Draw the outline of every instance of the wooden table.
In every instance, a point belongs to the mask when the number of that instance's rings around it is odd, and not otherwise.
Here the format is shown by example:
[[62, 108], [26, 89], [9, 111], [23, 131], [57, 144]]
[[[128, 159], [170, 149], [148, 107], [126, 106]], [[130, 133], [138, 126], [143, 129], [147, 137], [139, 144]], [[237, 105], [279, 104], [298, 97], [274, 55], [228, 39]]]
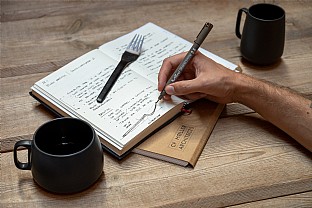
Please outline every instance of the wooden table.
[[[131, 31], [147, 22], [152, 22], [190, 41], [194, 41], [194, 28], [201, 28], [205, 20], [214, 23], [214, 28], [202, 47], [234, 63], [239, 64], [245, 73], [289, 87], [312, 99], [312, 1], [273, 1], [286, 10], [286, 39], [285, 50], [281, 62], [269, 67], [256, 67], [242, 60], [239, 50], [240, 41], [234, 34], [236, 15], [239, 8], [248, 7], [257, 2], [249, 1], [89, 1], [80, 2], [76, 1], [10, 1], [2, 0], [1, 5], [1, 134], [1, 150], [0, 207], [172, 207], [216, 207], [231, 206], [240, 208], [247, 207], [312, 207], [312, 154], [303, 148], [290, 137], [246, 107], [238, 104], [227, 105], [198, 161], [196, 168], [186, 168], [134, 154], [130, 155], [120, 162], [104, 152], [105, 162], [103, 173], [99, 181], [86, 191], [72, 195], [55, 195], [44, 191], [34, 183], [30, 172], [17, 169], [14, 164], [12, 149], [16, 141], [23, 139], [31, 139], [34, 132], [39, 125], [55, 117], [28, 95], [30, 87], [37, 81], [77, 57], [96, 47]], [[19, 151], [20, 160], [26, 160], [26, 151]]]

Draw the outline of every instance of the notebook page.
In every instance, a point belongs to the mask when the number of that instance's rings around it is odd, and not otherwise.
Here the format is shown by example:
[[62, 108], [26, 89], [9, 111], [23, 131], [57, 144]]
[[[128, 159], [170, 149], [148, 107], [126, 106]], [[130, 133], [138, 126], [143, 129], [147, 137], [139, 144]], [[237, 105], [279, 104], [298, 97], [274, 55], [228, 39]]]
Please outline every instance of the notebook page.
[[136, 135], [150, 124], [154, 120], [160, 117], [170, 109], [175, 106], [174, 101], [165, 103], [157, 108], [157, 113], [147, 119], [137, 128], [125, 137], [123, 137], [124, 133], [144, 114], [151, 111], [150, 109], [159, 95], [156, 85], [148, 80], [142, 77], [128, 67], [119, 78], [103, 103], [98, 103], [96, 99], [99, 93], [111, 74], [118, 62], [104, 55], [98, 50], [94, 50], [84, 55], [58, 70], [39, 81], [34, 85], [34, 89], [42, 96], [51, 101], [66, 112], [71, 116], [80, 118], [88, 121], [96, 130], [99, 134], [109, 138], [110, 142], [116, 147], [120, 149], [132, 139]]

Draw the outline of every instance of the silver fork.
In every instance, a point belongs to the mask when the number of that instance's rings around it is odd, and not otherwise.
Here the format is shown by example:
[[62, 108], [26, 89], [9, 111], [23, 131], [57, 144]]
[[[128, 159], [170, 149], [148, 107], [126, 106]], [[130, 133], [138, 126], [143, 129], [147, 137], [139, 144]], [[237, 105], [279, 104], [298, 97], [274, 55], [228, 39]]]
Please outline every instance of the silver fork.
[[127, 47], [125, 52], [123, 53], [120, 61], [115, 69], [109, 79], [106, 83], [102, 90], [97, 98], [97, 102], [102, 103], [117, 80], [123, 70], [131, 63], [137, 60], [141, 52], [144, 39], [145, 38], [141, 35], [136, 34]]

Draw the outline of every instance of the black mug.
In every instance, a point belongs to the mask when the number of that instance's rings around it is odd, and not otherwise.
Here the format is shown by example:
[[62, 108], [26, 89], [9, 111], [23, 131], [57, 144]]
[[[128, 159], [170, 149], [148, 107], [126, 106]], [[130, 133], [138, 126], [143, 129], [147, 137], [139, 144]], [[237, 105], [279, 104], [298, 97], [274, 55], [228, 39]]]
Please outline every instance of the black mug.
[[[39, 127], [34, 134], [33, 140], [22, 140], [17, 142], [14, 147], [14, 161], [17, 168], [24, 170], [31, 170], [35, 182], [48, 191], [56, 193], [75, 193], [83, 190], [95, 183], [102, 173], [103, 171], [103, 154], [100, 141], [93, 128], [86, 122], [82, 120], [73, 118], [59, 118], [48, 122]], [[17, 153], [18, 147], [23, 147], [27, 148], [28, 154], [28, 159], [27, 163], [23, 163], [18, 160]]]
[[[272, 64], [280, 59], [283, 53], [284, 48], [285, 36], [285, 11], [281, 7], [271, 4], [256, 4], [247, 9], [243, 8], [238, 11], [236, 23], [236, 36], [241, 39], [240, 48], [243, 58], [254, 64], [261, 65], [267, 65]], [[243, 28], [242, 35], [240, 32], [240, 27], [241, 17], [243, 12], [247, 13], [245, 21]]]

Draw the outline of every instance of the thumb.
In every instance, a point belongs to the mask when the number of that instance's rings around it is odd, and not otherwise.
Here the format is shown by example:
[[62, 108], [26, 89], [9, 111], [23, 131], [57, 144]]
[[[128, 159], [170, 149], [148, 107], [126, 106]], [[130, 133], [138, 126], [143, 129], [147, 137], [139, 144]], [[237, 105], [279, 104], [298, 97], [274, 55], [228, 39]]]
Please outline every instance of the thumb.
[[170, 95], [185, 95], [197, 92], [200, 92], [200, 87], [199, 83], [197, 79], [194, 79], [190, 80], [186, 80], [180, 81], [173, 83], [172, 83], [165, 88], [167, 94]]

